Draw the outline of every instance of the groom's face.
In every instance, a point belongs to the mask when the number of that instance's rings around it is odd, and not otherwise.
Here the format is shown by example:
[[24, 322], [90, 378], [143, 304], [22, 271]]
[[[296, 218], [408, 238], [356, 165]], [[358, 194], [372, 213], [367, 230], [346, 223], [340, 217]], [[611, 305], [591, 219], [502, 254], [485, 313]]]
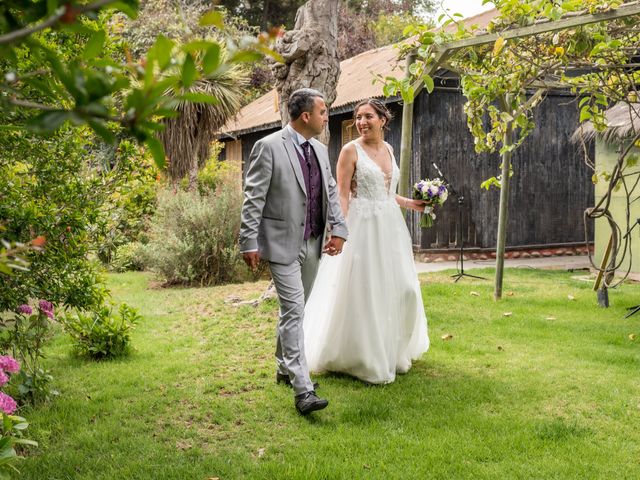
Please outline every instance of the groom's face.
[[323, 99], [315, 96], [313, 110], [310, 112], [304, 112], [303, 115], [305, 118], [307, 127], [314, 136], [319, 135], [323, 132], [325, 126], [328, 122], [328, 110]]

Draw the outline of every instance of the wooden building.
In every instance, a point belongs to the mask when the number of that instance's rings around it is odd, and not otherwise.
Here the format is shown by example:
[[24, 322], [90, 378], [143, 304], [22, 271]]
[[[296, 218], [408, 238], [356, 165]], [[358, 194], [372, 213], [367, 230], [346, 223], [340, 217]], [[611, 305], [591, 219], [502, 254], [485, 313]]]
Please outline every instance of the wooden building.
[[[537, 127], [514, 154], [507, 240], [507, 249], [584, 245], [583, 211], [593, 204], [594, 195], [590, 169], [584, 164], [582, 151], [569, 140], [578, 124], [578, 112], [573, 98], [561, 92], [550, 93], [537, 109], [535, 120]], [[414, 102], [412, 181], [438, 176], [432, 164], [436, 163], [447, 179], [462, 197], [462, 226], [465, 248], [478, 251], [495, 249], [498, 218], [499, 192], [494, 189], [487, 191], [479, 187], [483, 181], [500, 173], [500, 159], [498, 154], [477, 154], [474, 149], [474, 139], [467, 127], [463, 106], [465, 99], [460, 91], [457, 78], [440, 71], [433, 94], [420, 93]], [[336, 100], [330, 109], [330, 139], [329, 152], [334, 168], [341, 146], [357, 136], [355, 127], [351, 128], [353, 107], [361, 98], [382, 97], [381, 85], [372, 83], [374, 73], [399, 76], [403, 74], [396, 62], [398, 51], [394, 46], [388, 46], [369, 51], [342, 62]], [[224, 154], [228, 160], [246, 161], [256, 140], [280, 128], [275, 89], [244, 108], [236, 120], [228, 125], [220, 140], [226, 143]], [[409, 222], [416, 251], [438, 251], [454, 249], [459, 245], [457, 199], [451, 197], [439, 212], [434, 226], [430, 229], [419, 229], [416, 215]], [[388, 106], [395, 116], [385, 139], [393, 146], [399, 161], [402, 105], [398, 99], [388, 99]], [[495, 10], [467, 19], [468, 23], [486, 25], [495, 14]]]

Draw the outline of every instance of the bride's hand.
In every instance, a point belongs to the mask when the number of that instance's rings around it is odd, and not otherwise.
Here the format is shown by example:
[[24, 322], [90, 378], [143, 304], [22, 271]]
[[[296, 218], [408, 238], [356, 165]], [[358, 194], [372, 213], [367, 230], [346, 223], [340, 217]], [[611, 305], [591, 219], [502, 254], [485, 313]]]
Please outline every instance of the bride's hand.
[[426, 205], [426, 202], [422, 200], [412, 199], [407, 199], [406, 206], [407, 209], [410, 209], [418, 212], [423, 213]]

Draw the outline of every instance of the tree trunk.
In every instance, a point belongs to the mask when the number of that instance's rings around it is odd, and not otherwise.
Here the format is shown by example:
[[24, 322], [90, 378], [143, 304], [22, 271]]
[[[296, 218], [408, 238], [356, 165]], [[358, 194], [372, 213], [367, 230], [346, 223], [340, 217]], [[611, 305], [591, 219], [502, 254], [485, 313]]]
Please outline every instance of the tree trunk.
[[[328, 108], [336, 99], [336, 89], [340, 71], [337, 49], [337, 32], [338, 0], [310, 0], [298, 9], [294, 29], [285, 33], [283, 37], [276, 43], [275, 49], [284, 59], [284, 63], [278, 63], [273, 66], [281, 118], [283, 127], [289, 122], [287, 107], [287, 100], [292, 92], [300, 88], [313, 88], [323, 93]], [[329, 140], [328, 126], [319, 140], [328, 146]]]
[[198, 187], [198, 183], [199, 163], [197, 158], [193, 158], [190, 165], [188, 175], [188, 191], [192, 192], [196, 191]]

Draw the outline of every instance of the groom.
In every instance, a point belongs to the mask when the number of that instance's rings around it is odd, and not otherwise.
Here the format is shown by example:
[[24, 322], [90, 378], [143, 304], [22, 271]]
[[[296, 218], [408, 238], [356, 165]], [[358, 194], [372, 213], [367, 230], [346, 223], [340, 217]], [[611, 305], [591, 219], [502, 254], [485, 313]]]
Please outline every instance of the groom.
[[288, 99], [289, 124], [282, 129], [256, 142], [251, 152], [245, 184], [240, 233], [240, 249], [248, 266], [255, 270], [261, 257], [268, 261], [280, 304], [276, 351], [277, 368], [276, 381], [293, 385], [296, 409], [303, 415], [326, 407], [329, 401], [317, 397], [309, 373], [305, 356], [303, 327], [304, 307], [314, 281], [322, 251], [332, 256], [341, 253], [347, 234], [346, 224], [340, 208], [335, 181], [331, 174], [327, 148], [313, 137], [321, 133], [328, 121], [328, 111], [321, 93], [313, 89], [306, 88], [294, 91]]

